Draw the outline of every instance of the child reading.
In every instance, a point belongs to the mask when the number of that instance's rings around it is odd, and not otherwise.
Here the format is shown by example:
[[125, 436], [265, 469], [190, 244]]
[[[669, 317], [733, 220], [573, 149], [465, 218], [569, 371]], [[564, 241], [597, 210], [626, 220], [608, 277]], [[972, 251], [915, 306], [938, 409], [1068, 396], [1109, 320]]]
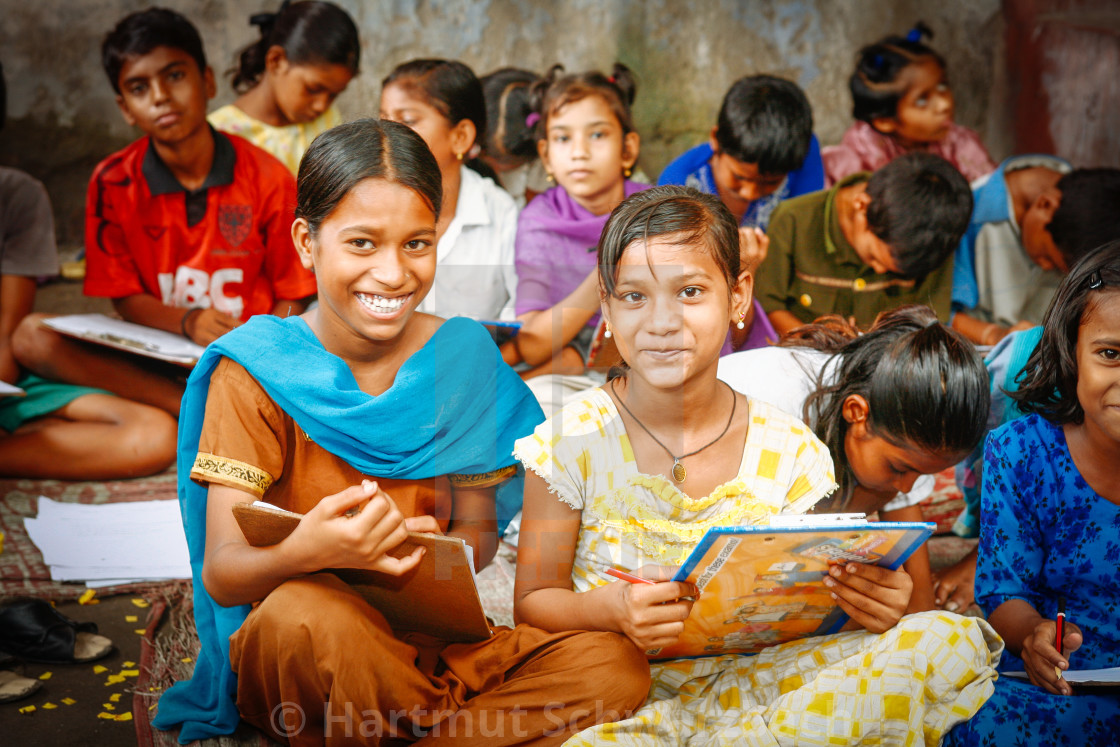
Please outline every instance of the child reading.
[[941, 320], [948, 323], [953, 267], [951, 256], [967, 226], [973, 204], [968, 183], [952, 165], [938, 156], [916, 152], [897, 158], [873, 174], [854, 174], [828, 190], [788, 200], [777, 208], [769, 226], [769, 255], [757, 274], [756, 293], [779, 335], [827, 314], [852, 318], [859, 327], [869, 326], [880, 312], [913, 302], [930, 305]]
[[[613, 212], [599, 247], [602, 312], [611, 321], [625, 373], [575, 399], [516, 445], [515, 453], [528, 470], [519, 548], [514, 610], [519, 620], [550, 630], [608, 630], [622, 632], [641, 650], [675, 642], [698, 590], [682, 583], [662, 580], [686, 557], [710, 526], [764, 524], [775, 514], [805, 512], [835, 490], [829, 452], [805, 425], [773, 406], [738, 393], [715, 377], [727, 322], [750, 304], [751, 275], [740, 271], [736, 221], [717, 198], [686, 188], [666, 185], [633, 196]], [[755, 657], [725, 656], [664, 662], [656, 665], [650, 699], [634, 718], [577, 737], [575, 744], [622, 742], [681, 744], [694, 742], [773, 743], [776, 737], [796, 735], [806, 742], [840, 734], [855, 742], [937, 740], [940, 732], [976, 711], [989, 692], [1000, 644], [984, 622], [942, 612], [903, 617], [912, 587], [907, 574], [873, 565], [835, 565], [825, 582], [857, 630], [773, 647]], [[652, 584], [612, 583], [605, 572], [616, 565], [657, 581]]]
[[[737, 390], [803, 419], [829, 448], [835, 462], [840, 488], [831, 500], [831, 509], [869, 513], [878, 511], [885, 521], [923, 521], [918, 504], [932, 493], [934, 481], [931, 475], [955, 465], [976, 446], [984, 435], [989, 404], [988, 375], [978, 353], [960, 335], [941, 325], [929, 307], [913, 305], [882, 313], [864, 335], [840, 318], [822, 319], [783, 338], [782, 345], [730, 355], [720, 360], [718, 376]], [[904, 566], [915, 583], [909, 611], [934, 609], [934, 599], [927, 548], [919, 548]]]
[[[422, 138], [402, 124], [366, 119], [335, 127], [315, 140], [301, 164], [293, 239], [302, 262], [315, 271], [320, 305], [300, 318], [259, 317], [212, 344], [196, 368], [185, 394], [179, 456], [180, 496], [194, 573], [195, 611], [202, 647], [192, 680], [164, 693], [155, 725], [164, 729], [183, 722], [182, 741], [234, 731], [240, 716], [290, 745], [445, 736], [487, 744], [560, 743], [568, 732], [638, 705], [648, 688], [648, 673], [637, 651], [620, 635], [601, 633], [553, 634], [526, 626], [496, 629], [491, 639], [475, 644], [452, 644], [426, 637], [397, 637], [377, 610], [325, 568], [361, 568], [401, 575], [417, 564], [422, 549], [400, 558], [389, 553], [411, 531], [445, 533], [468, 541], [479, 568], [494, 555], [500, 525], [517, 505], [495, 501], [495, 488], [515, 472], [512, 440], [529, 432], [542, 416], [520, 379], [507, 367], [482, 325], [460, 318], [446, 321], [417, 311], [436, 274], [436, 227], [441, 206], [441, 171]], [[231, 512], [234, 503], [262, 498], [305, 515], [291, 535], [272, 547], [250, 547]], [[304, 716], [296, 728], [274, 714], [295, 705]]]
[[901, 154], [918, 151], [933, 153], [947, 159], [970, 181], [993, 171], [996, 166], [975, 132], [954, 122], [954, 98], [947, 79], [945, 59], [922, 41], [923, 37], [932, 38], [932, 32], [921, 22], [904, 37], [889, 36], [860, 50], [855, 70], [849, 80], [855, 122], [844, 135], [839, 145], [824, 148], [822, 154], [828, 184], [833, 185], [855, 172], [876, 170]]
[[240, 52], [237, 65], [232, 71], [232, 86], [240, 95], [234, 102], [211, 113], [208, 119], [214, 127], [243, 137], [272, 154], [295, 174], [302, 156], [315, 137], [341, 122], [341, 116], [333, 103], [359, 71], [360, 45], [357, 28], [348, 14], [335, 4], [318, 0], [292, 3], [283, 2], [278, 12], [253, 14], [249, 22], [260, 29], [260, 39]]
[[738, 220], [741, 228], [765, 230], [774, 209], [780, 201], [822, 189], [825, 184], [819, 143], [812, 131], [812, 110], [802, 90], [793, 82], [767, 75], [741, 77], [731, 86], [724, 98], [709, 142], [694, 147], [669, 164], [659, 178], [658, 184], [683, 184], [718, 196]]
[[[240, 137], [216, 132], [206, 122], [206, 106], [216, 87], [197, 30], [185, 17], [167, 9], [153, 8], [128, 15], [104, 38], [101, 59], [125, 121], [145, 132], [145, 137], [100, 162], [90, 181], [86, 206], [87, 295], [109, 297], [124, 320], [176, 333], [204, 346], [256, 314], [298, 314], [316, 288], [313, 276], [301, 266], [291, 245], [290, 228], [295, 186], [293, 176], [275, 158]], [[29, 315], [20, 326], [14, 341], [18, 360], [34, 374], [50, 379], [103, 388], [178, 415], [183, 388], [180, 368], [148, 365], [147, 359], [73, 341], [40, 325], [38, 315]]]
[[422, 310], [443, 316], [466, 315], [481, 319], [512, 319], [517, 282], [514, 267], [514, 239], [517, 222], [517, 209], [512, 198], [499, 186], [466, 165], [475, 158], [486, 132], [486, 109], [481, 85], [471, 69], [459, 61], [436, 59], [416, 59], [398, 66], [383, 80], [379, 116], [408, 125], [421, 135], [435, 155], [443, 176], [444, 211], [437, 229], [437, 258], [439, 270], [434, 288]]
[[973, 183], [974, 212], [954, 259], [953, 326], [978, 344], [993, 345], [1010, 332], [1038, 324], [1066, 270], [1087, 252], [1120, 236], [1120, 169], [1072, 169], [1068, 163], [1052, 156], [1030, 155], [1008, 158], [992, 174]]
[[[1120, 492], [1115, 476], [1120, 453], [1120, 426], [1115, 412], [1120, 376], [1120, 244], [1114, 241], [1085, 256], [1064, 279], [1044, 317], [1042, 340], [1029, 358], [1013, 398], [1027, 415], [998, 428], [986, 442], [976, 599], [1009, 648], [999, 671], [1026, 671], [1030, 682], [1001, 675], [991, 699], [971, 721], [951, 731], [946, 745], [997, 745], [1010, 730], [1025, 744], [1111, 744], [1120, 729], [1120, 703], [1115, 694], [1074, 687], [1061, 676], [1064, 671], [1120, 666], [1120, 629], [1117, 624], [1120, 595], [1117, 591], [1116, 539], [1120, 524]], [[1057, 640], [1055, 617], [1063, 600], [1066, 618], [1061, 642]]]

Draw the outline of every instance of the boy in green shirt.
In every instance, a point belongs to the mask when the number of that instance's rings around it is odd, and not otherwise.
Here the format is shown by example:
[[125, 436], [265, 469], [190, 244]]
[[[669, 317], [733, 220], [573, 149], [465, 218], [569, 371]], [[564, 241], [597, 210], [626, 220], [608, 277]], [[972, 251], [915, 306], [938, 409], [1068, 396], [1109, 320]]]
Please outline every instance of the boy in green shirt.
[[953, 269], [951, 257], [968, 225], [973, 200], [967, 180], [948, 161], [928, 153], [911, 153], [892, 161], [873, 174], [861, 173], [850, 176], [830, 189], [783, 202], [773, 214], [768, 231], [770, 250], [757, 275], [755, 293], [779, 335], [824, 315], [835, 314], [854, 319], [857, 326], [869, 326], [879, 312], [912, 303], [929, 304], [943, 321], [949, 321]]

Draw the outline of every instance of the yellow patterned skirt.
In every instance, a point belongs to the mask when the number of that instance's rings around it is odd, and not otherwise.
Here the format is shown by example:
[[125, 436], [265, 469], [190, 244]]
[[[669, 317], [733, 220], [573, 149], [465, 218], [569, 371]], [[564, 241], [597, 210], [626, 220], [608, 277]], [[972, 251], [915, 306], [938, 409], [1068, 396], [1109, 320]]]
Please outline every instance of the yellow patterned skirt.
[[653, 682], [647, 703], [630, 719], [585, 730], [568, 741], [565, 745], [921, 745], [936, 745], [952, 726], [973, 716], [992, 693], [1003, 642], [986, 621], [945, 612], [928, 612], [906, 616], [894, 628], [880, 635], [858, 631], [802, 640], [771, 648], [755, 656], [726, 656], [653, 663]]

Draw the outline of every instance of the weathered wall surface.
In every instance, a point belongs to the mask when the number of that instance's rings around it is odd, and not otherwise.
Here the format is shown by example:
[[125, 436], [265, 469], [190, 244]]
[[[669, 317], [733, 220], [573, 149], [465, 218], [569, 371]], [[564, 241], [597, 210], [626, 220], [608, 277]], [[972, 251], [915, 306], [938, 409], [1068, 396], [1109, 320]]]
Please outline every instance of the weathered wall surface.
[[[725, 89], [739, 76], [760, 71], [789, 77], [804, 87], [814, 108], [816, 132], [824, 144], [837, 141], [851, 120], [847, 83], [857, 48], [886, 34], [904, 32], [920, 17], [935, 31], [934, 45], [946, 58], [957, 101], [957, 120], [991, 139], [995, 157], [1008, 139], [1002, 132], [986, 132], [992, 78], [1002, 30], [999, 0], [947, 0], [941, 4], [910, 0], [410, 0], [334, 0], [353, 14], [363, 38], [362, 71], [338, 103], [346, 117], [376, 115], [381, 78], [397, 63], [419, 56], [458, 57], [480, 74], [508, 64], [541, 71], [558, 61], [572, 70], [608, 67], [616, 58], [632, 67], [640, 78], [635, 115], [643, 141], [641, 166], [654, 177], [675, 154], [707, 137]], [[100, 40], [120, 16], [151, 4], [140, 0], [0, 0], [0, 53], [8, 83], [8, 124], [0, 134], [0, 164], [19, 166], [45, 181], [54, 201], [62, 244], [80, 244], [85, 183], [97, 160], [137, 136], [120, 117], [99, 62]], [[256, 38], [248, 15], [278, 6], [278, 0], [163, 0], [163, 4], [189, 15], [201, 31], [212, 66], [220, 76], [231, 64], [238, 49]], [[233, 99], [227, 78], [221, 77], [215, 107]]]

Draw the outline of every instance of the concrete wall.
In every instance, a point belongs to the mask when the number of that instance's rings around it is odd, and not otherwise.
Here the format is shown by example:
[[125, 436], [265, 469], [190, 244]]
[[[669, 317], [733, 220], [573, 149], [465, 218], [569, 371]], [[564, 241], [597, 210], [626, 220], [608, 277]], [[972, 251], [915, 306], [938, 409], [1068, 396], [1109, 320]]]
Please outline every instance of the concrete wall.
[[[641, 165], [653, 177], [674, 155], [707, 137], [723, 94], [733, 79], [762, 71], [792, 78], [805, 89], [814, 108], [817, 134], [825, 145], [837, 141], [851, 120], [847, 83], [857, 48], [886, 34], [904, 32], [920, 17], [935, 31], [934, 45], [946, 58], [957, 101], [957, 121], [978, 129], [998, 145], [1009, 141], [1004, 132], [987, 132], [989, 97], [1002, 31], [999, 0], [946, 0], [940, 4], [910, 0], [523, 0], [335, 0], [355, 17], [363, 42], [362, 71], [338, 103], [346, 117], [376, 115], [380, 80], [395, 64], [418, 56], [458, 57], [480, 74], [508, 64], [542, 71], [557, 61], [573, 70], [608, 67], [616, 58], [632, 67], [640, 78], [635, 115], [643, 141]], [[0, 55], [8, 81], [8, 125], [0, 134], [0, 164], [19, 166], [46, 182], [56, 208], [60, 243], [80, 245], [85, 184], [97, 160], [137, 136], [120, 118], [99, 62], [100, 40], [120, 16], [150, 5], [140, 0], [0, 0]], [[278, 0], [164, 0], [165, 5], [187, 14], [201, 30], [212, 66], [219, 75], [231, 65], [237, 50], [257, 38], [247, 19], [251, 13], [278, 6]], [[227, 78], [221, 77], [215, 107], [233, 100]]]

